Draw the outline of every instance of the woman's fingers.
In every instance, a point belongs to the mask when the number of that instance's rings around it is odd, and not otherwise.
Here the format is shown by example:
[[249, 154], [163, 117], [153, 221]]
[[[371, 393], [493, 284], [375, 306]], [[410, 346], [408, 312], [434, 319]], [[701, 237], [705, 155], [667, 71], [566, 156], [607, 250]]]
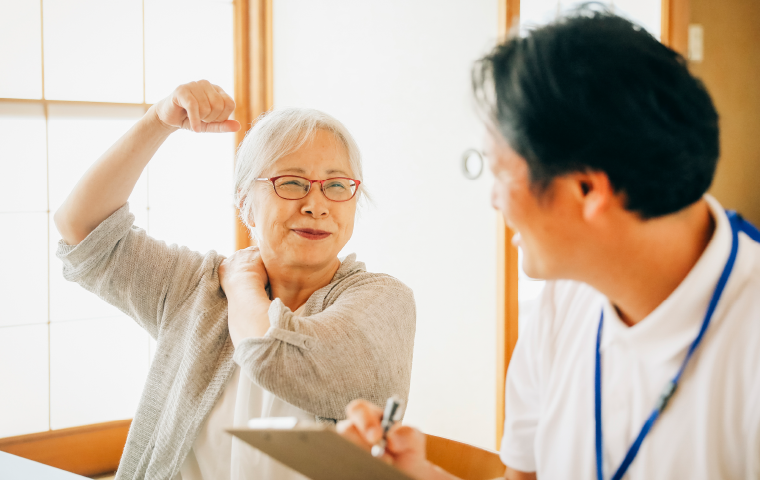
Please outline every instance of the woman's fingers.
[[224, 101], [224, 109], [217, 119], [218, 122], [224, 121], [229, 119], [232, 114], [235, 110], [235, 100], [231, 97], [223, 90], [219, 87], [215, 87], [217, 91]]
[[225, 99], [223, 95], [219, 93], [221, 89], [206, 80], [201, 80], [196, 83], [199, 86], [206, 98], [209, 106], [209, 110], [201, 119], [207, 124], [222, 122], [228, 119], [229, 113], [225, 116], [223, 116], [225, 109]]
[[225, 120], [227, 121], [212, 123], [204, 123], [203, 132], [210, 133], [226, 133], [235, 132], [240, 130], [241, 126], [239, 122], [235, 120]]
[[229, 119], [235, 107], [235, 102], [223, 89], [205, 80], [182, 85], [176, 89], [173, 95], [173, 103], [186, 112], [186, 117], [178, 126], [196, 132], [208, 132], [215, 133], [234, 132], [240, 129], [239, 122]]
[[380, 408], [364, 400], [354, 400], [347, 406], [346, 410], [348, 419], [355, 427], [358, 433], [370, 444], [374, 444], [382, 438], [382, 430], [381, 421], [383, 412]]
[[186, 112], [186, 117], [182, 124], [177, 126], [195, 131], [200, 131], [201, 127], [201, 123], [199, 109], [199, 105], [197, 99], [190, 88], [186, 88], [188, 85], [183, 85], [176, 90], [175, 93], [174, 103]]

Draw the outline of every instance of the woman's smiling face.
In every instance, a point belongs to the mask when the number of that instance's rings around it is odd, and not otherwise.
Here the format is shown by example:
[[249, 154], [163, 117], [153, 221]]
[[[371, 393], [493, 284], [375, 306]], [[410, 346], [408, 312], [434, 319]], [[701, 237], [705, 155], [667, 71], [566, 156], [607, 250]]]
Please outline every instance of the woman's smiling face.
[[[313, 268], [323, 266], [335, 261], [339, 253], [353, 234], [357, 197], [345, 202], [334, 202], [325, 197], [318, 183], [314, 183], [306, 196], [298, 200], [281, 199], [275, 192], [272, 183], [261, 181], [254, 185], [251, 225], [257, 229], [257, 238], [263, 260], [268, 269], [274, 266]], [[345, 177], [354, 178], [346, 148], [333, 134], [325, 130], [318, 130], [311, 141], [307, 141], [301, 148], [277, 160], [273, 167], [261, 175], [267, 178], [284, 175], [293, 175], [315, 180], [323, 180], [335, 177]]]

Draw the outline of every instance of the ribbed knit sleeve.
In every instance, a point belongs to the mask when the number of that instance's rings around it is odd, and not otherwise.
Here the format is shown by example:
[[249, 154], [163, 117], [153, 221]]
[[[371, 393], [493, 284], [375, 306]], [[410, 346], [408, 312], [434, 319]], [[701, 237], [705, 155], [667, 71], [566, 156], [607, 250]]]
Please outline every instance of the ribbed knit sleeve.
[[78, 245], [72, 246], [60, 240], [56, 254], [63, 263], [63, 277], [77, 283], [133, 318], [156, 339], [162, 323], [197, 287], [203, 278], [216, 275], [216, 268], [223, 258], [212, 251], [204, 256], [188, 249], [153, 239], [142, 229], [133, 226], [134, 217], [129, 211], [129, 205], [125, 204], [105, 220]]
[[244, 339], [236, 348], [234, 358], [251, 380], [289, 403], [323, 418], [337, 420], [345, 418], [345, 407], [352, 400], [362, 397], [382, 407], [389, 396], [396, 394], [407, 400], [410, 385], [416, 314], [412, 291], [401, 282], [390, 276], [359, 272], [351, 276], [350, 286], [337, 295], [332, 304], [320, 312], [309, 316], [297, 316], [277, 298], [273, 301], [269, 310], [270, 328], [263, 337]]

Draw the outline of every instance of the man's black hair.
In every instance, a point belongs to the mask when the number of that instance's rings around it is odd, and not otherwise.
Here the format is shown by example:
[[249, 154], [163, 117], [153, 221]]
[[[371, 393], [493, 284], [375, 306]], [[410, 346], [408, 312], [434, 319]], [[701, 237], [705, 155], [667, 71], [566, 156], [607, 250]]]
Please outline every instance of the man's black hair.
[[478, 100], [487, 110], [495, 126], [513, 149], [527, 161], [532, 185], [542, 192], [556, 176], [579, 171], [601, 171], [607, 174], [615, 190], [625, 194], [627, 209], [646, 219], [673, 213], [699, 200], [711, 184], [719, 154], [718, 115], [702, 82], [691, 75], [682, 56], [659, 42], [642, 28], [605, 10], [599, 11], [585, 6], [560, 20], [532, 31], [527, 36], [510, 38], [477, 63], [473, 71], [473, 83]]

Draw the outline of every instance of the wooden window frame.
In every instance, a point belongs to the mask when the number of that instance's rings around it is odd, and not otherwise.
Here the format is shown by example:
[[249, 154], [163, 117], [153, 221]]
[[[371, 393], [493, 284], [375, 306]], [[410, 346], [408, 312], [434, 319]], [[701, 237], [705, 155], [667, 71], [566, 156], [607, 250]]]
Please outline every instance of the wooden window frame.
[[[236, 134], [236, 141], [239, 146], [248, 130], [262, 114], [272, 109], [273, 103], [273, 62], [272, 39], [272, 0], [234, 0], [235, 58], [235, 96], [236, 104], [235, 117], [243, 127]], [[241, 249], [251, 246], [250, 232], [239, 218], [239, 211], [236, 207], [235, 231], [236, 249]]]

